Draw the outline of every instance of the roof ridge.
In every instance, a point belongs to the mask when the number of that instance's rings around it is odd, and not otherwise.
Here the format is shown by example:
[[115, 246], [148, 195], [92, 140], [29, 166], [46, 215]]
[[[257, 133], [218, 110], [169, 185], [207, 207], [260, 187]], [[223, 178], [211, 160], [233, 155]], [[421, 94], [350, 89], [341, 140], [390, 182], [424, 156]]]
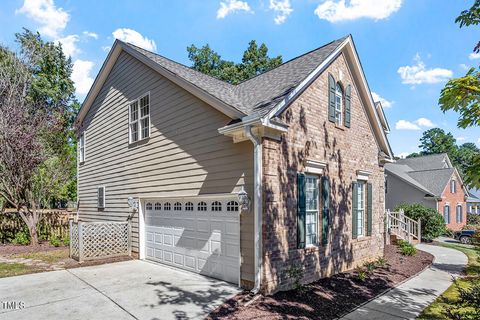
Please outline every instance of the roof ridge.
[[139, 49], [145, 51], [162, 58], [167, 60], [180, 66], [194, 72], [203, 76], [205, 76], [217, 81], [221, 82], [232, 87], [236, 85], [234, 85], [230, 83], [212, 76], [210, 75], [199, 71], [182, 63], [176, 61], [172, 59], [155, 52], [145, 49], [128, 42], [124, 42], [120, 40], [117, 40], [126, 44]]
[[407, 171], [408, 173], [423, 172], [432, 171], [449, 170], [454, 170], [454, 168], [452, 167], [450, 168], [437, 168], [431, 169], [417, 170]]
[[305, 53], [290, 59], [287, 61], [277, 66], [262, 73], [242, 81], [235, 85], [233, 86], [238, 86], [258, 77], [262, 76], [278, 68], [296, 60], [307, 55], [319, 50], [335, 42], [342, 40], [342, 41], [349, 37], [349, 35], [348, 35], [341, 38], [331, 41], [328, 43], [316, 48], [309, 51]]
[[414, 157], [399, 159], [397, 161], [416, 159], [428, 157], [434, 156], [447, 155], [449, 155], [445, 152], [441, 153], [438, 153], [422, 155]]

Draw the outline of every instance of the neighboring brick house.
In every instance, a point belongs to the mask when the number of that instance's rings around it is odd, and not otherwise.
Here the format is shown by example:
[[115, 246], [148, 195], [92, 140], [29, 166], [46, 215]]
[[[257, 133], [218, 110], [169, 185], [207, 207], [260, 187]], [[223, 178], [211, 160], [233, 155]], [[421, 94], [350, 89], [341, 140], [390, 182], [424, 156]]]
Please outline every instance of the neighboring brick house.
[[[78, 176], [79, 218], [86, 221], [122, 221], [132, 216], [132, 250], [138, 257], [203, 274], [269, 293], [291, 287], [292, 283], [287, 271], [296, 265], [304, 270], [303, 282], [309, 282], [359, 265], [383, 255], [384, 237], [384, 164], [394, 160], [386, 135], [389, 130], [381, 105], [373, 100], [351, 36], [347, 36], [291, 60], [272, 70], [236, 85], [220, 81], [153, 53], [117, 40], [83, 104], [76, 122], [79, 139], [79, 163]], [[139, 199], [139, 212], [129, 209], [127, 198]]]
[[476, 214], [480, 215], [480, 189], [473, 188], [469, 190], [468, 189], [467, 208], [467, 213], [472, 214]]
[[436, 209], [444, 218], [447, 228], [454, 230], [461, 230], [466, 224], [466, 202], [468, 194], [461, 178], [457, 170], [452, 164], [447, 154], [446, 153], [397, 160], [396, 163], [390, 163], [385, 166], [386, 181], [386, 208], [392, 210], [401, 203], [421, 203], [429, 207]]

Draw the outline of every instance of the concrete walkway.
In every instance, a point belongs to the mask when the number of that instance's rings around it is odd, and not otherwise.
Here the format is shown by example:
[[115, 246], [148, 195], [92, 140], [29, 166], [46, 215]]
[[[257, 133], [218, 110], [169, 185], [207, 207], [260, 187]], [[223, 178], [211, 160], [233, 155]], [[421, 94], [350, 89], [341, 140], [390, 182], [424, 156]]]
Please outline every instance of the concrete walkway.
[[461, 274], [468, 261], [466, 255], [457, 250], [436, 246], [423, 244], [419, 244], [416, 248], [430, 253], [435, 256], [434, 264], [415, 277], [407, 281], [383, 295], [371, 301], [342, 318], [350, 320], [380, 320], [391, 319], [395, 320], [402, 319], [414, 319], [429, 305], [452, 284], [452, 276], [457, 277]]

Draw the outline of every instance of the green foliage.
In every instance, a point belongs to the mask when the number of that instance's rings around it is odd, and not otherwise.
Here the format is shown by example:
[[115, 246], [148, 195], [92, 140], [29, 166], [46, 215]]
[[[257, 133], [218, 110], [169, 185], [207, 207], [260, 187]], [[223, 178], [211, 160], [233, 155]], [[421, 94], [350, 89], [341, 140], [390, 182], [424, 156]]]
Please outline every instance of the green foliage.
[[30, 243], [30, 237], [27, 231], [20, 231], [15, 234], [15, 238], [12, 241], [13, 244], [25, 245], [29, 245]]
[[54, 236], [50, 238], [49, 242], [51, 245], [55, 247], [59, 247], [61, 244], [62, 243], [60, 239], [59, 239], [55, 236]]
[[480, 215], [476, 214], [471, 214], [467, 213], [467, 225], [470, 225], [480, 227]]
[[469, 286], [465, 287], [459, 285], [458, 281], [454, 279], [454, 284], [459, 292], [459, 297], [453, 307], [446, 310], [451, 320], [452, 319], [458, 320], [471, 319], [480, 319], [480, 280], [477, 279], [476, 281], [472, 282]]
[[401, 240], [397, 243], [400, 248], [400, 253], [403, 255], [408, 256], [412, 256], [416, 254], [417, 250], [413, 245], [408, 242], [408, 241]]
[[362, 281], [363, 283], [366, 280], [367, 276], [367, 272], [365, 271], [361, 268], [357, 268], [357, 270], [356, 271], [358, 280]]
[[422, 240], [426, 241], [430, 241], [439, 236], [445, 233], [445, 222], [442, 215], [438, 213], [435, 209], [427, 207], [421, 204], [415, 203], [413, 204], [402, 204], [396, 207], [395, 211], [403, 210], [405, 215], [410, 218], [416, 221], [420, 218], [421, 224]]
[[445, 133], [444, 129], [437, 128], [433, 128], [424, 132], [420, 139], [420, 143], [421, 155], [425, 155], [443, 153], [447, 153], [451, 159], [455, 158], [456, 154], [456, 141], [451, 133]]
[[377, 262], [376, 260], [376, 264], [378, 267], [382, 267], [382, 268], [386, 266], [387, 262], [385, 258], [383, 257], [378, 257]]
[[67, 236], [63, 238], [63, 245], [65, 246], [69, 246], [70, 244], [70, 238], [67, 234]]
[[301, 265], [297, 266], [295, 265], [291, 265], [287, 270], [287, 276], [294, 281], [294, 289], [298, 290], [302, 290], [303, 288], [301, 281], [303, 279], [304, 273], [303, 267]]
[[370, 272], [374, 271], [377, 267], [376, 263], [374, 262], [368, 262], [364, 264], [364, 267], [368, 270], [366, 271]]
[[200, 48], [193, 45], [187, 47], [188, 56], [192, 63], [192, 68], [203, 73], [232, 84], [236, 84], [270, 70], [276, 67], [282, 63], [282, 57], [278, 56], [272, 58], [268, 56], [268, 48], [263, 42], [259, 47], [255, 40], [251, 40], [243, 55], [241, 63], [235, 63], [231, 61], [223, 60], [219, 54], [210, 48], [208, 44]]

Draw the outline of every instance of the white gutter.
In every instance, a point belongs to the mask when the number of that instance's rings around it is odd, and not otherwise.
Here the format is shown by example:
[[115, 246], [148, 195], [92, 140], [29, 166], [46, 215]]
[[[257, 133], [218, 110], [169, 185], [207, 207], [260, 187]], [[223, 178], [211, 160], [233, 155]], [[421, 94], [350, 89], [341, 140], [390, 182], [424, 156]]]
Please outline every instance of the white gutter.
[[262, 270], [263, 251], [262, 248], [262, 173], [262, 145], [261, 138], [256, 137], [252, 132], [252, 127], [248, 124], [245, 128], [245, 135], [252, 141], [254, 148], [254, 221], [254, 246], [255, 254], [254, 252], [255, 261], [254, 265], [255, 269], [255, 284], [253, 289], [253, 293], [257, 293], [261, 290]]

